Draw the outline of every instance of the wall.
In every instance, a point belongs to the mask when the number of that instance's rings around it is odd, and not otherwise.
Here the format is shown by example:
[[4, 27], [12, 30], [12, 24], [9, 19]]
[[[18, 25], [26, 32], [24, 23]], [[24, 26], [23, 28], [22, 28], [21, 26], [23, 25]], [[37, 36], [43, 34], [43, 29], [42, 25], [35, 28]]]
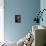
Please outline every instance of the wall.
[[[41, 20], [40, 25], [46, 26], [46, 10], [43, 12], [42, 18], [43, 16], [43, 23]], [[41, 0], [40, 3], [41, 1], [40, 6], [41, 11], [44, 9], [46, 9], [46, 4], [46, 0]]]
[[[40, 8], [40, 0], [7, 0], [3, 1], [6, 3], [4, 3], [5, 5], [4, 9], [5, 7], [4, 12], [4, 30], [5, 40], [10, 41], [17, 41], [21, 38], [25, 36], [32, 28], [32, 25], [34, 17], [36, 17], [35, 11], [36, 12], [38, 12]], [[21, 15], [22, 19], [21, 18], [21, 23], [15, 23], [15, 15], [19, 15], [17, 14]]]

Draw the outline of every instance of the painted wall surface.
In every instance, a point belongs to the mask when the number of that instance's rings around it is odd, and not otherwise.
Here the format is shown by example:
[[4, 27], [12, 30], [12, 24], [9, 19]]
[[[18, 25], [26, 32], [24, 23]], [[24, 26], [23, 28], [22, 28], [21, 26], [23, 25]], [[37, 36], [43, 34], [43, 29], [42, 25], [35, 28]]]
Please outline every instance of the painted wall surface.
[[[34, 18], [35, 16], [36, 18], [36, 16], [35, 12], [39, 11], [40, 7], [40, 0], [5, 0], [4, 3], [5, 1], [5, 5], [4, 9], [5, 7], [4, 12], [4, 16], [5, 14], [4, 19], [4, 28], [5, 40], [10, 41], [17, 41], [21, 38], [25, 36], [32, 28], [32, 23], [34, 22], [32, 22]], [[21, 15], [21, 16], [22, 20], [21, 18], [21, 23], [15, 23], [15, 15]]]
[[[43, 12], [42, 18], [43, 16], [43, 23], [42, 20], [40, 24], [44, 26], [46, 26], [46, 10]], [[46, 4], [46, 0], [41, 0], [40, 3], [41, 1], [40, 6], [41, 11], [44, 9], [46, 9]]]

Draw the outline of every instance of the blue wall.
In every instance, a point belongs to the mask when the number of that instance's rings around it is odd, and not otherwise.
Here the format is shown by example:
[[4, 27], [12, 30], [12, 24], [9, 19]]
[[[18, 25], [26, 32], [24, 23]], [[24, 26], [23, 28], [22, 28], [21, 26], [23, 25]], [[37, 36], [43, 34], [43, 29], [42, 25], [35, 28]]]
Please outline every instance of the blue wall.
[[[4, 15], [5, 15], [4, 18], [5, 16], [4, 21], [5, 23], [4, 24], [5, 28], [4, 26], [5, 34], [4, 33], [5, 36], [5, 40], [12, 41], [17, 41], [21, 38], [23, 37], [31, 30], [32, 26], [32, 22], [34, 18], [35, 16], [36, 18], [36, 16], [35, 12], [38, 11], [39, 11], [40, 7], [40, 0], [5, 0], [5, 4]], [[17, 14], [21, 15], [22, 19], [21, 18], [21, 23], [15, 23], [15, 15], [19, 15]]]
[[[45, 26], [46, 28], [46, 10], [43, 12], [42, 18], [43, 16], [43, 21], [44, 22], [40, 21], [40, 25]], [[41, 0], [40, 3], [40, 10], [43, 11], [41, 10], [46, 9], [46, 4], [46, 0]]]

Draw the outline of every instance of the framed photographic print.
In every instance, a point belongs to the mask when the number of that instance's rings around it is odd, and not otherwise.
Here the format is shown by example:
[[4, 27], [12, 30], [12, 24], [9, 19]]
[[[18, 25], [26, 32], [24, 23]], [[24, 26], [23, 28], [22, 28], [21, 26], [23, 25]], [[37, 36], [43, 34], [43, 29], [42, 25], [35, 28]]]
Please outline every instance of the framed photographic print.
[[15, 15], [15, 23], [21, 23], [21, 15]]

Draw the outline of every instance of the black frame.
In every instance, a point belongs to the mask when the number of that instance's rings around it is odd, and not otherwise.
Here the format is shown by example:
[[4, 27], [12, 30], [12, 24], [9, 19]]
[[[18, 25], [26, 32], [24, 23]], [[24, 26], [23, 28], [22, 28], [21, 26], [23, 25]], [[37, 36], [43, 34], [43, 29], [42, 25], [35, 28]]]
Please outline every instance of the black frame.
[[21, 23], [21, 15], [15, 15], [15, 22], [17, 23]]

